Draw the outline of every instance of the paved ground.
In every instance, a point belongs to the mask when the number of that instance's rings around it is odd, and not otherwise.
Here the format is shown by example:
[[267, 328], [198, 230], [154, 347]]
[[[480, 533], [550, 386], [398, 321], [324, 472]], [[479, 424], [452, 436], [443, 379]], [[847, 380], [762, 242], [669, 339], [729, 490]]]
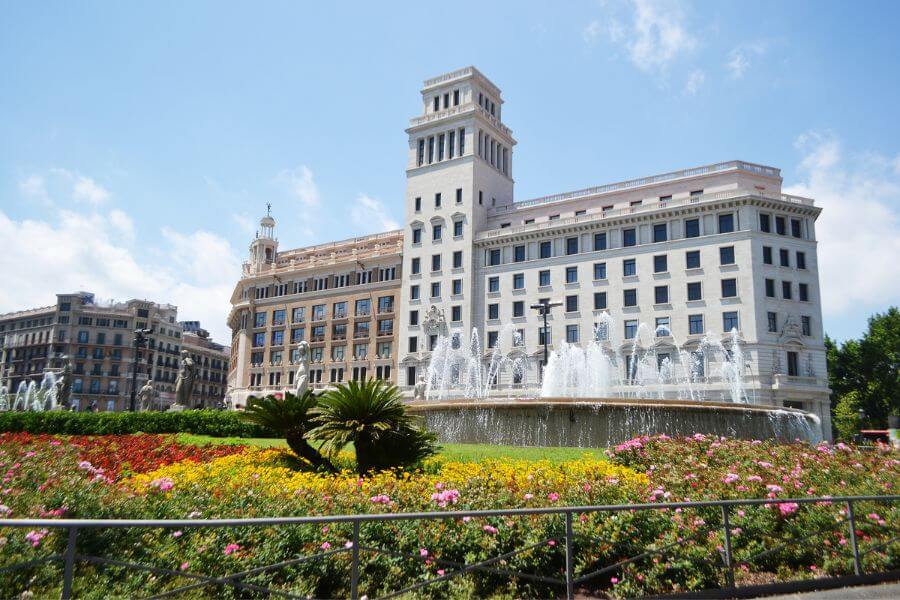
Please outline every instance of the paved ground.
[[766, 600], [896, 600], [900, 599], [900, 583], [853, 587], [821, 591], [798, 593], [766, 597]]

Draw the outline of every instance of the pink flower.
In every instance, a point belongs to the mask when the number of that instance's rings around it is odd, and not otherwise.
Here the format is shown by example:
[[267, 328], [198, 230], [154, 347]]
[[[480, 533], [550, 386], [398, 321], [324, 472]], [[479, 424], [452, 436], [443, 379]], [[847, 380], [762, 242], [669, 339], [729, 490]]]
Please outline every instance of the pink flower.
[[548, 498], [551, 502], [555, 502], [559, 500], [559, 494], [555, 492], [552, 492], [548, 494]]
[[740, 480], [740, 476], [734, 473], [729, 473], [722, 479], [723, 483], [727, 484], [731, 484], [739, 480]]
[[164, 492], [168, 491], [174, 488], [174, 483], [172, 479], [168, 477], [161, 477], [163, 478], [158, 478], [150, 482], [149, 486], [157, 488], [161, 491]]
[[392, 501], [389, 496], [385, 494], [379, 494], [372, 497], [371, 496], [370, 501], [374, 503], [388, 504]]
[[619, 579], [615, 577], [610, 578], [610, 582], [614, 585], [616, 585], [619, 581]]
[[482, 529], [486, 532], [491, 534], [495, 534], [499, 531], [498, 530], [497, 528], [490, 525], [484, 525]]
[[429, 553], [427, 549], [423, 548], [420, 548], [419, 553], [421, 557], [427, 557]]
[[443, 490], [439, 492], [436, 492], [431, 495], [431, 500], [437, 503], [441, 507], [445, 507], [449, 504], [457, 504], [460, 495], [459, 491], [455, 489]]
[[181, 537], [183, 534], [183, 532], [179, 530], [172, 532], [172, 537], [177, 538]]
[[782, 516], [787, 516], [797, 511], [799, 507], [798, 503], [789, 502], [785, 503], [779, 503], [779, 509]]
[[783, 489], [780, 485], [770, 484], [765, 487], [771, 492], [774, 493], [782, 492], [784, 490]]
[[321, 548], [322, 550], [326, 550], [330, 549], [331, 545], [330, 543], [326, 541], [321, 544]]
[[38, 547], [42, 539], [46, 536], [48, 532], [45, 528], [39, 531], [33, 530], [27, 533], [25, 537], [27, 541], [29, 541], [33, 547]]
[[351, 541], [347, 541], [344, 545], [345, 548], [348, 549], [352, 549], [353, 547], [353, 542]]
[[438, 568], [437, 573], [439, 576], [443, 576], [445, 574], [445, 570], [443, 569], [439, 569]]
[[530, 500], [534, 498], [534, 495], [530, 493], [526, 493], [524, 496], [524, 500]]
[[230, 555], [239, 550], [240, 546], [239, 545], [234, 543], [231, 543], [225, 546], [224, 553], [226, 555]]
[[188, 569], [189, 567], [189, 563], [187, 562], [183, 562], [180, 566], [180, 570], [184, 571]]

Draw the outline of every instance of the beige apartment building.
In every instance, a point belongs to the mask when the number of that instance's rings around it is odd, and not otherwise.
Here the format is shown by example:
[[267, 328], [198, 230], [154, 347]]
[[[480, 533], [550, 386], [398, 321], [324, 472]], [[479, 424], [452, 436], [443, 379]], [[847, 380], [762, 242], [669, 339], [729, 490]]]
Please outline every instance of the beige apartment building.
[[260, 222], [260, 228], [249, 249], [250, 255], [231, 298], [232, 308], [228, 321], [233, 332], [227, 396], [231, 407], [245, 405], [248, 398], [293, 388], [298, 359], [298, 345], [303, 340], [310, 344], [310, 379], [313, 387], [371, 378], [396, 382], [396, 334], [395, 311], [398, 307], [401, 278], [402, 231], [394, 231], [309, 247], [280, 251], [274, 233], [275, 221], [268, 213]]
[[208, 331], [200, 327], [199, 322], [195, 321], [180, 322], [183, 331], [182, 338], [182, 349], [188, 351], [197, 369], [197, 377], [194, 384], [192, 397], [194, 401], [193, 407], [215, 408], [220, 406], [224, 401], [230, 354], [230, 350], [224, 346], [213, 341]]

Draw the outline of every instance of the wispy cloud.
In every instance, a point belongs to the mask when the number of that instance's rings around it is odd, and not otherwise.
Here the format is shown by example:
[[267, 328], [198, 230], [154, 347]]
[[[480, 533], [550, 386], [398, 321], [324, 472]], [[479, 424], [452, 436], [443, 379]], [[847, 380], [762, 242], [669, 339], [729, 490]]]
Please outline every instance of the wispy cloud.
[[287, 185], [291, 193], [304, 207], [311, 208], [318, 206], [320, 201], [319, 193], [312, 170], [304, 164], [296, 168], [283, 170], [279, 173], [276, 179], [281, 182]]
[[742, 78], [746, 72], [751, 66], [754, 59], [765, 54], [768, 48], [768, 42], [761, 40], [742, 44], [733, 49], [729, 54], [729, 58], [725, 66], [729, 74], [730, 78], [737, 80]]
[[39, 175], [33, 174], [26, 177], [19, 182], [19, 188], [21, 193], [28, 198], [45, 199], [47, 196], [46, 184], [44, 179], [45, 178]]
[[697, 93], [704, 84], [706, 80], [705, 72], [701, 69], [693, 69], [689, 75], [685, 87], [685, 93], [692, 96], [697, 94]]
[[360, 194], [356, 199], [351, 209], [351, 217], [355, 224], [363, 231], [370, 233], [399, 229], [400, 225], [394, 218], [382, 202], [378, 199], [365, 194]]
[[74, 174], [74, 181], [72, 194], [75, 199], [82, 200], [94, 205], [98, 205], [103, 203], [110, 197], [110, 193], [101, 185], [91, 178], [78, 174]]
[[254, 220], [245, 214], [232, 213], [231, 218], [232, 222], [237, 226], [242, 233], [248, 236], [252, 236], [256, 230]]

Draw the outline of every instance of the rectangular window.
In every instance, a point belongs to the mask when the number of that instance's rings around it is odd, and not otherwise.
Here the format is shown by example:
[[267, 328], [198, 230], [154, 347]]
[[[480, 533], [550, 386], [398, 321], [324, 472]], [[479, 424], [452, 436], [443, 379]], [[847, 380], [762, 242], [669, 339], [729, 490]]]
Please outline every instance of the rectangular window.
[[718, 219], [719, 233], [730, 233], [734, 231], [734, 216], [731, 212], [727, 214], [719, 214]]
[[419, 314], [418, 310], [413, 310], [409, 312], [409, 326], [417, 326], [419, 323]]
[[689, 334], [704, 334], [703, 317], [702, 313], [697, 315], [689, 315]]
[[663, 223], [653, 225], [653, 243], [663, 242], [667, 241], [667, 225]]
[[767, 278], [765, 280], [765, 293], [766, 297], [775, 298], [775, 280]]
[[623, 246], [628, 247], [636, 245], [636, 229], [632, 228], [628, 229], [623, 229]]
[[654, 263], [654, 273], [664, 273], [668, 271], [667, 262], [667, 255], [657, 255], [653, 257]]
[[514, 262], [521, 262], [525, 261], [526, 251], [526, 245], [518, 245], [514, 247]]
[[421, 210], [421, 197], [416, 197], [414, 201], [414, 208], [415, 212], [420, 212]]
[[577, 267], [567, 267], [565, 272], [566, 282], [567, 284], [572, 283], [577, 283], [578, 279], [577, 272]]
[[667, 304], [669, 301], [669, 290], [668, 286], [656, 286], [654, 290], [655, 300], [655, 304]]
[[411, 259], [411, 274], [415, 275], [420, 273], [421, 269], [421, 262], [420, 258], [416, 257]]
[[658, 337], [671, 336], [670, 317], [657, 317], [655, 321], [655, 336]]
[[279, 346], [283, 345], [284, 341], [284, 330], [273, 330], [271, 338], [271, 344]]
[[435, 208], [440, 208], [441, 206], [441, 193], [439, 192], [434, 194], [434, 204]]
[[793, 377], [799, 376], [799, 356], [797, 352], [789, 351], [787, 353], [787, 357], [788, 375]]
[[[418, 344], [418, 338], [415, 336], [410, 336], [408, 340], [408, 350], [411, 354], [417, 352]], [[410, 367], [413, 369], [415, 367]]]
[[448, 134], [448, 144], [447, 151], [449, 159], [453, 159], [455, 152], [455, 131], [450, 131]]
[[520, 317], [524, 316], [524, 301], [515, 301], [512, 306], [513, 310], [513, 318]]
[[624, 289], [623, 292], [623, 305], [626, 307], [632, 307], [637, 305], [637, 289]]
[[802, 238], [802, 232], [801, 221], [798, 219], [791, 219], [791, 235], [796, 238]]
[[455, 269], [461, 268], [463, 263], [463, 255], [462, 251], [454, 251], [452, 255], [452, 261], [454, 270]]
[[738, 312], [735, 311], [723, 312], [723, 332], [729, 333], [733, 330], [739, 330], [738, 316]]
[[686, 252], [686, 269], [696, 269], [701, 267], [700, 252], [699, 250]]
[[578, 295], [570, 295], [566, 297], [565, 302], [566, 312], [571, 313], [578, 312]]
[[573, 324], [566, 326], [566, 339], [567, 343], [574, 344], [579, 342], [579, 330], [578, 325]]
[[431, 298], [439, 298], [440, 296], [440, 282], [432, 282], [431, 285]]
[[760, 228], [761, 232], [771, 232], [771, 224], [770, 215], [761, 213], [759, 216]]
[[549, 326], [545, 329], [544, 327], [539, 327], [538, 332], [538, 344], [542, 346], [552, 344], [552, 328], [553, 327]]
[[607, 309], [607, 292], [594, 292], [594, 310], [602, 310]]
[[811, 318], [808, 316], [801, 316], [801, 325], [802, 335], [807, 336], [812, 336], [811, 329]]
[[462, 279], [453, 279], [452, 282], [452, 294], [457, 296], [462, 294]]
[[780, 266], [785, 267], [790, 267], [789, 252], [787, 249], [780, 249], [779, 253], [780, 259]]
[[623, 276], [627, 277], [636, 275], [636, 259], [623, 259]]
[[438, 161], [442, 161], [444, 159], [445, 139], [445, 135], [441, 133], [438, 137]]
[[419, 285], [414, 285], [410, 286], [410, 299], [413, 300], [418, 300], [420, 297], [420, 292]]
[[624, 339], [634, 339], [637, 333], [638, 325], [638, 320], [626, 320], [624, 323]]
[[688, 282], [687, 285], [687, 301], [698, 301], [702, 299], [702, 287], [701, 282]]
[[440, 224], [436, 224], [434, 225], [433, 226], [433, 241], [438, 241], [442, 239], [442, 227]]
[[607, 250], [607, 238], [606, 233], [595, 233], [593, 240], [593, 247], [594, 251]]
[[428, 139], [428, 163], [430, 164], [434, 162], [434, 148], [435, 138], [431, 135]]
[[737, 288], [736, 279], [730, 278], [732, 279], [725, 279], [721, 280], [721, 286], [722, 298], [731, 298], [737, 296]]
[[462, 313], [461, 306], [457, 305], [451, 307], [451, 322], [460, 322], [462, 319]]
[[519, 290], [524, 289], [525, 285], [524, 286], [525, 280], [524, 273], [517, 273], [513, 274], [512, 281], [512, 286], [514, 290]]
[[694, 238], [700, 236], [700, 223], [699, 219], [689, 219], [685, 221], [685, 238]]
[[733, 246], [729, 246], [727, 247], [720, 247], [719, 251], [720, 255], [720, 265], [730, 265], [735, 263], [735, 255]]
[[549, 270], [543, 270], [539, 272], [539, 286], [542, 287], [551, 286], [551, 275]]
[[355, 301], [355, 316], [366, 316], [370, 314], [371, 310], [371, 301], [368, 299], [359, 299]]
[[595, 281], [600, 280], [605, 280], [607, 277], [606, 267], [606, 263], [594, 263], [593, 268], [593, 278]]
[[782, 281], [782, 295], [784, 299], [792, 299], [792, 286], [791, 282], [787, 281]]
[[441, 254], [432, 255], [431, 266], [431, 271], [436, 272], [441, 270]]
[[501, 253], [500, 249], [492, 249], [488, 251], [488, 266], [498, 266], [501, 262]]
[[488, 331], [487, 346], [489, 348], [496, 348], [498, 341], [498, 331]]
[[305, 328], [302, 327], [298, 328], [293, 328], [291, 331], [291, 343], [298, 343], [304, 340], [305, 334]]
[[578, 238], [576, 237], [566, 238], [566, 255], [573, 255], [578, 253]]
[[767, 331], [773, 333], [777, 332], [777, 313], [773, 312], [767, 312]]
[[499, 304], [494, 303], [492, 304], [488, 304], [487, 308], [488, 316], [488, 320], [495, 320], [499, 319]]
[[806, 269], [805, 253], [797, 250], [796, 255], [796, 269]]
[[454, 228], [453, 233], [454, 237], [459, 237], [463, 235], [463, 222], [461, 221], [455, 221], [453, 226]]
[[548, 258], [552, 257], [552, 242], [548, 241], [540, 242], [540, 258]]
[[499, 292], [499, 276], [493, 276], [488, 278], [488, 293], [494, 293]]
[[798, 296], [799, 300], [804, 302], [809, 301], [808, 284], [804, 283], [798, 283]]
[[773, 257], [772, 248], [767, 246], [763, 246], [763, 260], [764, 264], [773, 265]]
[[412, 243], [415, 244], [420, 244], [421, 242], [421, 228], [413, 228], [412, 231]]
[[784, 217], [776, 216], [775, 219], [776, 229], [776, 233], [780, 235], [786, 235], [786, 222]]

